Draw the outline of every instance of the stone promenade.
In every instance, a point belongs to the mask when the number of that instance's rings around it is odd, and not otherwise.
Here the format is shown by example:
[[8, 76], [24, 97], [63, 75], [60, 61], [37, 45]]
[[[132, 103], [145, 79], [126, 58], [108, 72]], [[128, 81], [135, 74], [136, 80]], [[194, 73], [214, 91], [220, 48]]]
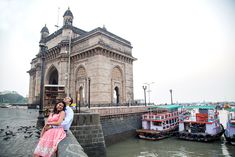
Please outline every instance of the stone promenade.
[[[5, 108], [0, 108], [0, 151], [0, 156], [3, 157], [15, 156], [20, 157], [26, 157], [30, 156], [31, 157], [39, 139], [40, 130], [35, 127], [37, 122], [38, 110], [30, 109]], [[70, 131], [67, 136], [59, 145], [59, 156], [82, 157], [88, 157], [83, 151], [83, 149]]]

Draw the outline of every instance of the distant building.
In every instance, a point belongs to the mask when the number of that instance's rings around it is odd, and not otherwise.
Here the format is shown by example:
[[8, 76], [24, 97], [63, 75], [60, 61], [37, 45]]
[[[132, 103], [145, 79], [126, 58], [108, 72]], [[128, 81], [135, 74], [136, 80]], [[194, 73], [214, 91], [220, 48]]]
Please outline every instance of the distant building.
[[[69, 8], [63, 15], [63, 27], [51, 34], [45, 24], [41, 31], [41, 38], [39, 44], [47, 46], [45, 64], [45, 73], [44, 84], [65, 85], [65, 91], [75, 99], [78, 94], [81, 104], [88, 104], [89, 89], [89, 79], [90, 81], [90, 104], [125, 103], [133, 101], [133, 63], [136, 59], [132, 55], [132, 47], [130, 42], [106, 30], [106, 28], [97, 28], [87, 32], [74, 26], [73, 25], [73, 14]], [[40, 49], [39, 52], [31, 62], [31, 68], [28, 72], [30, 76], [28, 103], [35, 103], [39, 102], [40, 88], [41, 66]]]

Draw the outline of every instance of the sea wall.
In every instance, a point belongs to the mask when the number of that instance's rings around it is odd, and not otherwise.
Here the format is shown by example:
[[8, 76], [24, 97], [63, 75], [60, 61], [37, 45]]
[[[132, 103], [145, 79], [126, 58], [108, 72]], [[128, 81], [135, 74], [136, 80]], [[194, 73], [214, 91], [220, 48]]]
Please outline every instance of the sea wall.
[[105, 142], [107, 146], [112, 144], [123, 140], [129, 137], [137, 135], [136, 134], [136, 129], [142, 128], [141, 127], [141, 115], [144, 113], [132, 113], [128, 114], [124, 114], [114, 115], [102, 116], [101, 119], [101, 123]]
[[136, 129], [141, 128], [141, 116], [144, 112], [139, 112], [137, 113], [129, 113], [113, 115], [106, 115], [100, 116], [99, 113], [75, 113], [74, 118], [72, 125], [70, 129], [72, 133], [76, 139], [81, 145], [85, 152], [89, 157], [106, 157], [106, 146], [116, 143], [125, 139], [129, 137], [132, 137], [136, 135]]
[[86, 153], [89, 157], [105, 157], [106, 155], [106, 148], [103, 134], [102, 127], [100, 122], [100, 118], [99, 114], [95, 113], [75, 113], [74, 115], [74, 119], [72, 125], [70, 129], [77, 140], [81, 145]]

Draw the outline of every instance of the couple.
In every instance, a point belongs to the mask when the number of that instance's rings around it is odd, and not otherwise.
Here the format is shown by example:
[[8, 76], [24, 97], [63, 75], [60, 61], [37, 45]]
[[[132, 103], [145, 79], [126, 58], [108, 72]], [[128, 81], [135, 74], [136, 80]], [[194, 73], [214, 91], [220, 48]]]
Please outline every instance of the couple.
[[74, 113], [70, 106], [73, 102], [73, 99], [70, 97], [65, 97], [64, 100], [56, 104], [53, 110], [53, 113], [50, 113], [47, 122], [43, 128], [41, 132], [40, 139], [38, 144], [34, 152], [34, 157], [40, 157], [38, 156], [48, 157], [52, 156], [56, 151], [57, 149], [58, 143], [66, 137], [66, 133], [69, 129], [72, 123], [74, 115]]

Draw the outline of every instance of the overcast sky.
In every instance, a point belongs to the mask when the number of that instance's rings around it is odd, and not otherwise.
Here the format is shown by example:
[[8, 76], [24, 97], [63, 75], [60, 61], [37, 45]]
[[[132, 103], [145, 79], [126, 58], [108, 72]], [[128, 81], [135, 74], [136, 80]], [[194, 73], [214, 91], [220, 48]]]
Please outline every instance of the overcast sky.
[[[0, 67], [0, 91], [8, 90], [12, 90], [16, 91], [24, 96], [28, 95], [29, 83], [29, 74], [25, 72], [30, 69], [30, 62], [38, 52], [39, 48], [40, 31], [46, 23], [51, 34], [57, 29], [54, 25], [58, 24], [62, 26], [64, 12], [65, 12], [69, 6], [74, 16], [73, 25], [86, 31], [90, 31], [96, 28], [105, 26], [107, 30], [131, 42], [133, 47], [132, 52], [133, 56], [138, 59], [133, 63], [134, 75], [134, 95], [135, 99], [144, 99], [144, 92], [142, 86], [146, 83], [152, 83], [150, 95], [151, 102], [160, 103], [170, 103], [170, 94], [169, 90], [173, 89], [173, 102], [180, 102], [224, 101], [235, 101], [235, 1], [231, 0], [137, 0], [60, 0], [0, 0], [0, 49], [1, 58]], [[149, 96], [147, 92], [147, 103], [149, 100]]]

